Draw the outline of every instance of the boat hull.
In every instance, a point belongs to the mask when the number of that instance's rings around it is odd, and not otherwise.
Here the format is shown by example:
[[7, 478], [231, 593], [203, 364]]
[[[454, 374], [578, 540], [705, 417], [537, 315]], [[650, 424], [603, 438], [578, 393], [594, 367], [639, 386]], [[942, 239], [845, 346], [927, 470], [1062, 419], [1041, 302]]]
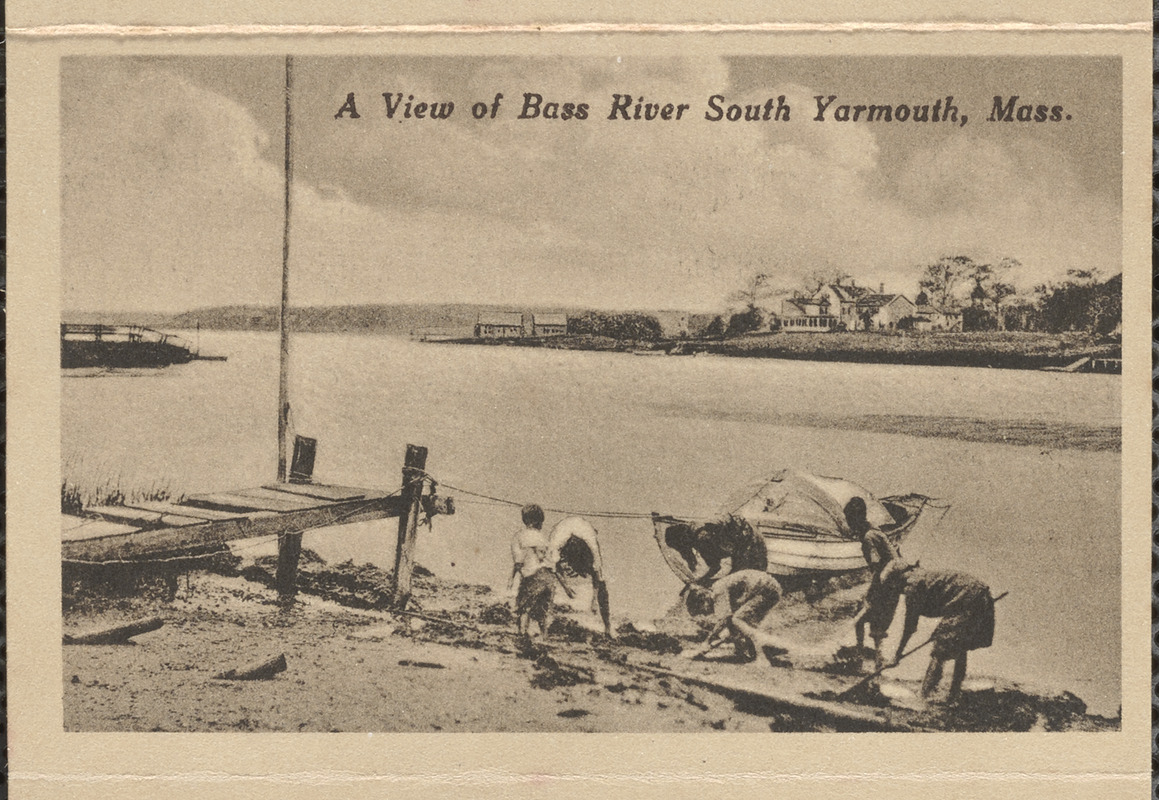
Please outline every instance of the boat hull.
[[183, 364], [192, 361], [194, 357], [190, 351], [182, 347], [167, 343], [133, 342], [71, 341], [62, 341], [61, 352], [61, 367], [67, 369], [93, 367], [119, 368], [162, 367], [174, 364]]
[[[857, 572], [866, 568], [860, 541], [828, 533], [792, 530], [765, 526], [758, 523], [753, 527], [764, 540], [768, 556], [767, 572], [778, 577], [801, 577], [819, 580]], [[895, 545], [900, 545], [905, 536], [913, 527], [929, 499], [920, 495], [884, 497], [880, 501], [893, 516], [896, 523], [880, 528]], [[677, 576], [684, 582], [693, 581], [693, 574], [680, 555], [667, 546], [664, 536], [669, 525], [690, 521], [674, 517], [653, 514], [654, 535], [665, 561]]]
[[89, 368], [154, 368], [187, 363], [199, 357], [180, 337], [136, 325], [117, 325], [62, 323], [60, 327], [61, 341], [61, 366], [66, 369]]

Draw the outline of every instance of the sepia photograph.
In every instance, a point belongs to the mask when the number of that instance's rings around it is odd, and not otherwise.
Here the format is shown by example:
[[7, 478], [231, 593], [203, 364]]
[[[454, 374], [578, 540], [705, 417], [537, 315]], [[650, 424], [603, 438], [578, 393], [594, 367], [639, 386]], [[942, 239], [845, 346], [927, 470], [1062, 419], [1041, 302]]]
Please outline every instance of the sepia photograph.
[[1095, 56], [202, 56], [70, 56], [60, 59], [60, 487], [63, 729], [69, 732], [1110, 732], [1122, 726], [1122, 60]]

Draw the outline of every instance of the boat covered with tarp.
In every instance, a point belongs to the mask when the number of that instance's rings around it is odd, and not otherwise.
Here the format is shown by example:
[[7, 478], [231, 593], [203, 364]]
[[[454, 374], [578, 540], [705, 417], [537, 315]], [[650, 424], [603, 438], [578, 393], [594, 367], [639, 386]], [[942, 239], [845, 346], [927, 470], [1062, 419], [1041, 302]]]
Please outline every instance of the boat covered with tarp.
[[[849, 527], [844, 514], [845, 505], [855, 496], [865, 500], [867, 521], [898, 545], [912, 528], [932, 498], [919, 494], [890, 495], [878, 498], [862, 487], [848, 480], [820, 476], [793, 470], [785, 470], [772, 476], [753, 481], [731, 494], [719, 508], [719, 519], [738, 518], [749, 524], [763, 538], [768, 554], [768, 572], [776, 576], [796, 576], [822, 579], [860, 570], [866, 567], [859, 538]], [[653, 519], [655, 537], [665, 560], [681, 580], [691, 581], [692, 575], [683, 557], [667, 544], [665, 534], [672, 525], [701, 525], [706, 521], [654, 514]]]

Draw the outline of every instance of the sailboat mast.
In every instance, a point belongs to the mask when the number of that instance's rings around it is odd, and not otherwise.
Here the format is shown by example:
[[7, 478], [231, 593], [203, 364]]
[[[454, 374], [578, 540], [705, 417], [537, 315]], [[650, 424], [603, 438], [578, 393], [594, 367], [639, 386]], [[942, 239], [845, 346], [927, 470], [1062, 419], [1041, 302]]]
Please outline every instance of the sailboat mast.
[[291, 120], [292, 57], [288, 54], [285, 59], [285, 112], [284, 135], [284, 216], [282, 258], [281, 300], [279, 311], [279, 346], [280, 350], [279, 367], [278, 416], [278, 464], [277, 481], [284, 482], [287, 476], [287, 445], [290, 407], [288, 393], [289, 344], [288, 331], [289, 271], [292, 166], [291, 155]]

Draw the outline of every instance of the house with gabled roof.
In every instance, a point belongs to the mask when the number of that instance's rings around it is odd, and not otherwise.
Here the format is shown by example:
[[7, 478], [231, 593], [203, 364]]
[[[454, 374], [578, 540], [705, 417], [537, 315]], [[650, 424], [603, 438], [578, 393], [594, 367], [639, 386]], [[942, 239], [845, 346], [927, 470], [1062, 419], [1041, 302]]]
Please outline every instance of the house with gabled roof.
[[840, 318], [830, 313], [830, 305], [825, 297], [819, 301], [812, 298], [788, 298], [783, 300], [779, 319], [780, 331], [787, 332], [821, 333], [837, 329]]
[[867, 288], [858, 286], [852, 282], [847, 284], [839, 282], [821, 286], [811, 299], [829, 307], [824, 313], [834, 315], [837, 319], [837, 326], [850, 331], [858, 329], [857, 303], [871, 291]]
[[877, 331], [896, 330], [901, 320], [916, 316], [916, 306], [902, 294], [871, 293], [863, 296], [857, 301], [857, 330]]
[[822, 332], [834, 330], [855, 330], [857, 326], [857, 301], [868, 294], [869, 289], [850, 283], [837, 282], [823, 285], [810, 296], [783, 300], [780, 318], [780, 330], [790, 332]]
[[475, 338], [521, 338], [524, 334], [524, 327], [523, 314], [516, 312], [480, 312], [474, 331]]
[[538, 313], [532, 315], [532, 330], [531, 335], [537, 337], [558, 336], [567, 334], [568, 317], [563, 313]]

